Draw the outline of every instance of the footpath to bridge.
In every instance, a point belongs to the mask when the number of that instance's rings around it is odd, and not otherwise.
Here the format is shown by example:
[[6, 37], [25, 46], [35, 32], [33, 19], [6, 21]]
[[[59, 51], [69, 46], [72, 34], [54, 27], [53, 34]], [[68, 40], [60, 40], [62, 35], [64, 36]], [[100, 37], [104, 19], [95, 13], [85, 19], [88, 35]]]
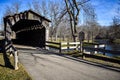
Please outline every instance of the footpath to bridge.
[[45, 50], [23, 49], [19, 49], [19, 59], [20, 61], [24, 66], [26, 70], [30, 75], [33, 79], [34, 80], [120, 80], [120, 70], [117, 71], [113, 70], [110, 69], [105, 66], [103, 66], [103, 67], [98, 64], [94, 64], [87, 62], [83, 60], [81, 60], [77, 61], [69, 58], [66, 57], [68, 56], [63, 56], [57, 55]]

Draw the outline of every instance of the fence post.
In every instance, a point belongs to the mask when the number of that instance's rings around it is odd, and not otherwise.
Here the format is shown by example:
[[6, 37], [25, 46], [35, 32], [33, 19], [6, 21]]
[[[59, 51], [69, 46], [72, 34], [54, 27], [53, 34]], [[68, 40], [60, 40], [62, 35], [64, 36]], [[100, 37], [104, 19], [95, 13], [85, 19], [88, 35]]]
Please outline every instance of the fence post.
[[45, 44], [45, 48], [49, 50], [49, 47], [47, 46], [48, 44], [46, 40]]
[[82, 59], [85, 59], [85, 53], [82, 53]]
[[59, 51], [59, 53], [61, 53], [62, 43], [63, 42], [60, 42]]
[[76, 46], [76, 50], [78, 50], [78, 46], [77, 48], [78, 45], [76, 41], [75, 46]]
[[[103, 49], [105, 50], [106, 47], [105, 43]], [[106, 55], [104, 51], [103, 55]]]
[[80, 52], [83, 53], [83, 41], [80, 41]]
[[69, 53], [69, 42], [67, 42], [67, 50]]
[[[98, 48], [98, 45], [94, 45], [94, 48]], [[98, 52], [99, 51], [95, 51], [94, 54], [97, 54]]]

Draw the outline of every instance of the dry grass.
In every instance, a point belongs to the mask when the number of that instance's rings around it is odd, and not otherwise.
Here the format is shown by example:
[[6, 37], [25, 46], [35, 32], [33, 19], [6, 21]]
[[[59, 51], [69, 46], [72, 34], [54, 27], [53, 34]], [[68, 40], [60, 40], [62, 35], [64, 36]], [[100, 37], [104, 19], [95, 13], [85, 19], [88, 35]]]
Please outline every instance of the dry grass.
[[112, 42], [119, 44], [120, 44], [120, 39], [117, 39]]
[[[87, 60], [92, 62], [99, 63], [105, 65], [116, 67], [120, 68], [120, 64], [112, 62], [102, 60], [89, 57], [85, 57], [84, 60]], [[75, 51], [73, 52], [64, 53], [65, 55], [69, 55], [76, 58], [82, 58], [82, 54], [81, 54], [76, 51], [75, 53]], [[109, 57], [101, 54], [96, 54], [96, 56], [99, 56], [108, 58]], [[117, 59], [118, 59], [118, 58], [117, 57]]]
[[120, 68], [120, 64], [111, 62], [106, 61], [93, 58], [89, 58], [87, 57], [84, 59], [92, 62], [94, 62], [99, 63], [105, 65], [111, 66], [115, 67]]
[[[19, 63], [19, 69], [17, 70], [12, 69], [5, 67], [4, 68], [4, 63], [3, 56], [0, 52], [0, 80], [32, 80], [32, 79], [25, 70], [22, 65], [22, 64]], [[14, 63], [14, 61], [13, 57], [9, 57], [10, 60], [13, 66]]]

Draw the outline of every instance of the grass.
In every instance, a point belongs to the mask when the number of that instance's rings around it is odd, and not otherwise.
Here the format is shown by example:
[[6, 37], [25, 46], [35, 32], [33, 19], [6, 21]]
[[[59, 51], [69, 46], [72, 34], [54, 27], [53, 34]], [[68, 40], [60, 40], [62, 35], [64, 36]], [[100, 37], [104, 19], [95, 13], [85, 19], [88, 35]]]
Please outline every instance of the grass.
[[63, 54], [67, 55], [71, 55], [78, 54], [80, 52], [76, 50], [74, 50], [67, 52], [63, 52]]
[[119, 59], [120, 61], [120, 56], [112, 56], [116, 59]]
[[[105, 65], [116, 67], [120, 68], [120, 64], [117, 63], [113, 63], [114, 62], [104, 61], [105, 60], [95, 59], [95, 58], [91, 58], [91, 57], [85, 57], [84, 60], [91, 61], [91, 62], [99, 63]], [[82, 58], [82, 54], [80, 54], [78, 51], [68, 52], [68, 53], [66, 52], [66, 53], [64, 53], [65, 55], [69, 55], [76, 58]], [[108, 58], [109, 57], [101, 54], [95, 54], [97, 56], [105, 57]], [[116, 59], [120, 58], [120, 57], [116, 57]], [[119, 60], [120, 60], [120, 59]]]
[[119, 44], [120, 44], [120, 39], [116, 39], [112, 42]]
[[[0, 80], [32, 80], [32, 79], [25, 70], [22, 65], [22, 64], [19, 63], [19, 69], [17, 70], [12, 69], [5, 67], [4, 68], [4, 63], [3, 56], [0, 52]], [[13, 66], [14, 63], [14, 61], [13, 57], [9, 57], [10, 60]]]
[[114, 56], [112, 57], [106, 56], [102, 54], [97, 53], [99, 54], [95, 54], [95, 55], [108, 58], [112, 58], [115, 59], [120, 60], [120, 56]]
[[120, 68], [120, 64], [111, 62], [106, 61], [93, 58], [89, 58], [87, 57], [84, 59], [92, 62], [94, 62], [99, 63], [105, 65], [116, 67]]

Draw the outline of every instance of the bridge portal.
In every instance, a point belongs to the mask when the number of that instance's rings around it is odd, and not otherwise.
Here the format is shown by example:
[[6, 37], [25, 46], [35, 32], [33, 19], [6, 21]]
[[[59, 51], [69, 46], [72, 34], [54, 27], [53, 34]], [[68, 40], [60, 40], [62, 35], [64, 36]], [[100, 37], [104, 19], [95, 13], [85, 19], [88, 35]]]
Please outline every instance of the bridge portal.
[[[45, 47], [45, 41], [48, 40], [49, 36], [49, 22], [51, 22], [50, 20], [38, 14], [31, 10], [27, 10], [29, 11], [22, 12], [18, 14], [6, 16], [4, 19], [5, 29], [5, 36], [6, 40], [5, 38], [7, 45], [11, 44], [9, 42], [11, 41], [16, 44], [24, 45], [28, 45], [38, 47]], [[14, 31], [14, 36], [13, 34]]]

